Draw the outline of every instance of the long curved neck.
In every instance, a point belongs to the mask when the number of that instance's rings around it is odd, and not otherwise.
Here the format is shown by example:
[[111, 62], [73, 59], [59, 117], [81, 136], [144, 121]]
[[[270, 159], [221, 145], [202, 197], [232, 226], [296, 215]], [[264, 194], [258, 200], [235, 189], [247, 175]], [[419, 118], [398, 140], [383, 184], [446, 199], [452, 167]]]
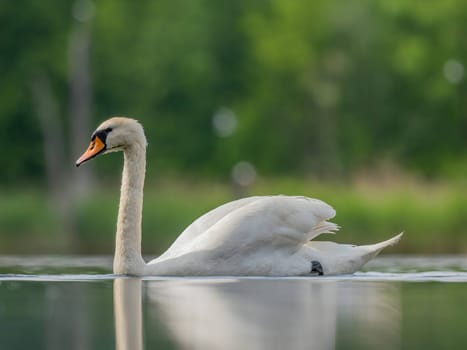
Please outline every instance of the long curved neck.
[[116, 237], [116, 246], [114, 260], [114, 273], [119, 274], [142, 275], [145, 265], [141, 253], [141, 222], [142, 216], [143, 192], [146, 163], [146, 152], [145, 145], [136, 143], [124, 149], [124, 163], [121, 188]]

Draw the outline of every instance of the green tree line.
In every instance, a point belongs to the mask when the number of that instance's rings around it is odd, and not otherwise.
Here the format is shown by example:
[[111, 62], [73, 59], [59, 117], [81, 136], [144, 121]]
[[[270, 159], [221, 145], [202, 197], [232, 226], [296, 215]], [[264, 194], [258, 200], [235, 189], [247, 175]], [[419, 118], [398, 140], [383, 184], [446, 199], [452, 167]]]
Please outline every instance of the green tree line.
[[[65, 154], [63, 166], [71, 166], [77, 153], [66, 140], [79, 131], [73, 128], [72, 81], [70, 77], [70, 60], [75, 59], [79, 68], [82, 61], [70, 47], [76, 23], [85, 23], [89, 33], [90, 121], [80, 135], [91, 133], [93, 125], [113, 114], [133, 116], [144, 123], [150, 144], [148, 156], [158, 169], [224, 176], [237, 161], [247, 160], [264, 174], [294, 174], [341, 178], [386, 159], [425, 176], [463, 176], [467, 168], [467, 132], [465, 68], [467, 57], [467, 2], [460, 0], [437, 1], [369, 0], [358, 1], [254, 0], [224, 1], [206, 0], [194, 1], [58, 0], [23, 0], [19, 2], [3, 1], [0, 5], [0, 144], [1, 180], [3, 184], [17, 184], [29, 180], [40, 182], [46, 178], [44, 138], [56, 135]], [[59, 122], [47, 136], [48, 123], [41, 127], [40, 111], [33, 92], [39, 90], [39, 99], [50, 98]], [[47, 81], [35, 90], [36, 81]]]

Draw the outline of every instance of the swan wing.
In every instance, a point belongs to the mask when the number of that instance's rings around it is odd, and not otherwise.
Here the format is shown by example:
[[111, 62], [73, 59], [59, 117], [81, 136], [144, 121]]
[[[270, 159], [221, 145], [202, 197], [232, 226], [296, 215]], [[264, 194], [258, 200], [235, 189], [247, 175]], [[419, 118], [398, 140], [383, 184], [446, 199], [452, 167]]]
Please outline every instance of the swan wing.
[[[238, 271], [247, 271], [251, 269], [258, 269], [258, 264], [269, 265], [278, 259], [288, 258], [295, 253], [307, 242], [322, 233], [337, 230], [337, 225], [325, 221], [335, 216], [334, 209], [322, 201], [305, 197], [269, 196], [251, 197], [228, 203], [208, 213], [201, 217], [188, 227], [166, 253], [157, 260], [163, 260], [175, 258], [180, 261], [191, 261], [201, 269], [200, 262], [205, 261], [209, 266], [204, 267], [209, 270], [216, 268], [219, 272], [219, 266], [215, 262], [227, 265], [234, 260], [237, 265], [244, 257], [245, 266], [238, 267]], [[183, 255], [187, 258], [180, 260]], [[189, 266], [183, 266], [189, 270]]]
[[232, 212], [253, 202], [261, 198], [262, 197], [248, 197], [226, 203], [206, 213], [197, 219], [184, 230], [172, 244], [167, 252], [174, 252], [181, 249], [191, 241], [208, 230], [223, 218]]
[[297, 251], [299, 247], [323, 232], [333, 231], [337, 229], [337, 225], [325, 221], [335, 216], [335, 212], [333, 208], [320, 200], [303, 197], [279, 196], [267, 196], [258, 198], [228, 213], [192, 242], [196, 248], [217, 251], [224, 251], [222, 255], [225, 257], [225, 250], [230, 247], [235, 251], [247, 252], [251, 249], [255, 250], [261, 248], [287, 248], [290, 252]]

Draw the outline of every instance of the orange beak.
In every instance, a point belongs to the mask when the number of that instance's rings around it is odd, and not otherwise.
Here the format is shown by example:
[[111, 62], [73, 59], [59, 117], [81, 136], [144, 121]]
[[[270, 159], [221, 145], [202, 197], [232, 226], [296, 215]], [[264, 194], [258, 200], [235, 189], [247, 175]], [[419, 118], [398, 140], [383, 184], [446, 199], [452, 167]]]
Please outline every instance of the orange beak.
[[104, 142], [97, 136], [95, 136], [92, 140], [90, 144], [87, 149], [75, 163], [77, 167], [81, 165], [83, 163], [93, 158], [102, 152], [106, 149], [106, 146]]

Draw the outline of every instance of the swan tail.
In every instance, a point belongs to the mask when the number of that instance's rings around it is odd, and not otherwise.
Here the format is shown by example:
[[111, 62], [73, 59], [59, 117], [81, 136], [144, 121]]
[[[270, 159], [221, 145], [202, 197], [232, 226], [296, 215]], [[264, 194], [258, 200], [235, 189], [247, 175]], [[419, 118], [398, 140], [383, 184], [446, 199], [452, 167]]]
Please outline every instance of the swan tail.
[[362, 257], [362, 266], [369, 261], [374, 258], [384, 249], [390, 246], [397, 244], [400, 240], [403, 234], [403, 232], [402, 232], [397, 235], [389, 239], [375, 244], [359, 246], [356, 248], [358, 248], [363, 252]]
[[360, 246], [360, 248], [364, 251], [368, 251], [364, 254], [363, 254], [361, 259], [360, 266], [358, 266], [355, 270], [359, 269], [365, 264], [369, 261], [376, 257], [382, 250], [390, 246], [397, 244], [400, 240], [403, 234], [403, 232], [401, 232], [401, 233], [387, 240], [375, 244], [369, 245]]
[[311, 261], [318, 261], [322, 266], [323, 271], [325, 275], [348, 274], [358, 271], [362, 266], [375, 257], [385, 248], [396, 244], [401, 238], [404, 233], [401, 233], [385, 241], [370, 245], [361, 245], [361, 246], [346, 244], [341, 244], [333, 242], [319, 241], [312, 241], [307, 243], [306, 246], [310, 249]]
[[363, 246], [361, 247], [366, 247], [371, 251], [373, 252], [375, 256], [386, 247], [392, 246], [398, 243], [402, 237], [404, 233], [405, 232], [402, 232], [397, 235], [387, 240], [371, 245]]

